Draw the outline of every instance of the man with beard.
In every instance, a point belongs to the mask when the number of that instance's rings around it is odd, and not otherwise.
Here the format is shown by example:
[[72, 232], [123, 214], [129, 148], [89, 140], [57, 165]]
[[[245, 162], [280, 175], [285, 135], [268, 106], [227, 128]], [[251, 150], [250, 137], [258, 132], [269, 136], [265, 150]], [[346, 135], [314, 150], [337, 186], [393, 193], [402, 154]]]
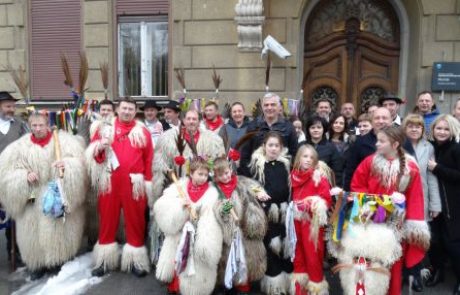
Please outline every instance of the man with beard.
[[[6, 91], [2, 91], [0, 94], [0, 154], [9, 144], [18, 139], [23, 135], [28, 132], [28, 128], [26, 124], [21, 120], [15, 116], [16, 104], [15, 104], [17, 100]], [[11, 260], [12, 241], [11, 238], [11, 227], [7, 227], [5, 231], [7, 242], [8, 260]], [[21, 262], [19, 252], [16, 245], [16, 263]]]

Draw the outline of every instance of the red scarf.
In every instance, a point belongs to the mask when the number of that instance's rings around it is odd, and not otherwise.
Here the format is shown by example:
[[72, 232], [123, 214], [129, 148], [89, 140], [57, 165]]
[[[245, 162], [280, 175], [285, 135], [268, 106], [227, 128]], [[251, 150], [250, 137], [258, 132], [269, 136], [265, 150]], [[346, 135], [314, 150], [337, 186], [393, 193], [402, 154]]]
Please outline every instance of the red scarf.
[[207, 127], [210, 131], [214, 131], [223, 125], [224, 123], [223, 119], [221, 115], [219, 115], [213, 120], [215, 121], [209, 120], [206, 118], [205, 117], [205, 122], [207, 126]]
[[136, 123], [135, 119], [130, 122], [124, 122], [120, 121], [117, 117], [115, 125], [115, 139], [119, 139], [121, 138], [123, 139], [127, 137], [132, 129], [135, 127]]
[[291, 173], [291, 180], [292, 188], [298, 188], [304, 185], [307, 181], [311, 179], [314, 171], [314, 169], [309, 169], [305, 171], [297, 169], [293, 169]]
[[191, 180], [190, 180], [187, 185], [187, 191], [191, 201], [194, 203], [198, 202], [207, 190], [209, 187], [209, 182], [207, 182], [201, 185], [197, 186], [193, 185]]
[[237, 176], [233, 174], [231, 180], [227, 183], [218, 182], [218, 185], [221, 190], [228, 200], [230, 198], [237, 185]]
[[[183, 131], [183, 135], [185, 140], [190, 143], [190, 133], [188, 132], [184, 129]], [[197, 144], [200, 136], [200, 131], [199, 133], [198, 129], [194, 135], [194, 140], [195, 144]]]
[[46, 136], [42, 138], [36, 138], [32, 133], [31, 136], [31, 140], [33, 143], [38, 145], [42, 147], [46, 146], [50, 141], [52, 137], [52, 133], [49, 131], [48, 131]]

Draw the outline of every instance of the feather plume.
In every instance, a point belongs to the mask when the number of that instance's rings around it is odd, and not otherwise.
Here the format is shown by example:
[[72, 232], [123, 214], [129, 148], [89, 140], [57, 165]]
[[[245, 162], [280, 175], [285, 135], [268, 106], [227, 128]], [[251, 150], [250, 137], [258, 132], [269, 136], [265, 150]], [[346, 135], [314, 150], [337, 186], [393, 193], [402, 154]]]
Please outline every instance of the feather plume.
[[229, 102], [227, 101], [224, 106], [221, 113], [222, 117], [226, 119], [230, 117], [231, 106]]
[[262, 104], [261, 99], [258, 99], [253, 107], [252, 111], [252, 115], [253, 119], [255, 119], [261, 115], [262, 113], [263, 115], [262, 108]]
[[223, 127], [222, 130], [222, 135], [221, 137], [223, 141], [224, 147], [227, 155], [228, 150], [229, 152], [230, 147], [230, 143], [228, 135], [227, 128]]
[[83, 50], [81, 53], [80, 51], [80, 62], [79, 81], [79, 86], [78, 91], [77, 91], [80, 96], [82, 96], [86, 89], [85, 90], [85, 85], [87, 81], [88, 76], [88, 72], [89, 68], [87, 56]]
[[220, 75], [217, 74], [214, 64], [213, 67], [213, 71], [212, 78], [216, 92], [219, 90], [220, 85], [223, 80]]
[[100, 69], [102, 82], [104, 90], [105, 99], [109, 98], [108, 97], [108, 86], [109, 70], [108, 63], [106, 62], [100, 64]]
[[270, 73], [271, 67], [271, 59], [270, 54], [267, 54], [266, 72], [265, 73], [265, 82], [266, 92], [270, 91], [269, 90]]
[[18, 70], [14, 70], [11, 65], [8, 65], [5, 69], [8, 71], [19, 91], [28, 105], [29, 100], [28, 91], [29, 82], [26, 76], [25, 69], [21, 66], [20, 65]]
[[[194, 140], [194, 137], [192, 133], [190, 132], [189, 131], [190, 140], [191, 141], [187, 141], [187, 143], [189, 146], [191, 150], [194, 157], [198, 156], [198, 154], [196, 144]], [[188, 132], [188, 131], [184, 131], [187, 132]]]
[[180, 69], [175, 69], [176, 78], [184, 91], [186, 89], [185, 80], [185, 74], [183, 69], [182, 68]]
[[236, 144], [234, 148], [235, 150], [239, 150], [244, 144], [250, 140], [259, 133], [259, 130], [257, 129], [254, 131], [248, 132], [248, 133], [241, 137], [237, 143]]
[[66, 85], [73, 90], [74, 88], [73, 81], [70, 68], [68, 61], [68, 60], [65, 54], [61, 54], [61, 66], [65, 77], [64, 84]]

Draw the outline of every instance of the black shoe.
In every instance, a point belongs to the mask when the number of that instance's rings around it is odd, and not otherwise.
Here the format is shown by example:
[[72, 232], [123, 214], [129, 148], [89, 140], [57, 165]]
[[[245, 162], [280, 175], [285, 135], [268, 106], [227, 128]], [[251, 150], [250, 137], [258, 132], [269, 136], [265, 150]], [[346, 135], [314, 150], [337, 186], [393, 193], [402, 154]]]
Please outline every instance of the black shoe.
[[430, 276], [427, 280], [425, 284], [428, 287], [433, 287], [444, 281], [444, 271], [441, 269], [435, 269], [435, 270], [431, 272]]
[[59, 273], [61, 269], [61, 268], [60, 264], [59, 266], [56, 266], [48, 268], [48, 273], [53, 274], [51, 275], [55, 275]]
[[413, 291], [419, 293], [419, 292], [423, 292], [423, 286], [422, 281], [420, 276], [414, 276], [413, 279], [412, 283], [412, 287], [411, 287]]
[[105, 275], [106, 274], [106, 270], [104, 269], [104, 265], [102, 265], [97, 268], [96, 268], [91, 271], [91, 275], [97, 277], [101, 277]]
[[43, 269], [38, 269], [34, 271], [30, 272], [30, 278], [32, 281], [37, 280], [43, 277], [46, 273], [46, 269], [42, 268]]
[[133, 275], [139, 278], [145, 277], [147, 274], [148, 273], [144, 270], [137, 269], [136, 267], [133, 267], [131, 272], [133, 273], [131, 274], [135, 274]]

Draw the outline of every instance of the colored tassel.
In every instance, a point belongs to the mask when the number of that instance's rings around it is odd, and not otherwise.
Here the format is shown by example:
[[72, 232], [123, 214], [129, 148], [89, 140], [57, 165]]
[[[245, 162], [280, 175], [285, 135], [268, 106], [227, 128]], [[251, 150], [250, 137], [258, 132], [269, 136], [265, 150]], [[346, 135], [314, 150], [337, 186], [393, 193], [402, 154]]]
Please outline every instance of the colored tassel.
[[384, 207], [377, 205], [377, 209], [374, 215], [374, 217], [373, 219], [374, 223], [384, 223], [386, 218], [386, 212], [384, 208]]

